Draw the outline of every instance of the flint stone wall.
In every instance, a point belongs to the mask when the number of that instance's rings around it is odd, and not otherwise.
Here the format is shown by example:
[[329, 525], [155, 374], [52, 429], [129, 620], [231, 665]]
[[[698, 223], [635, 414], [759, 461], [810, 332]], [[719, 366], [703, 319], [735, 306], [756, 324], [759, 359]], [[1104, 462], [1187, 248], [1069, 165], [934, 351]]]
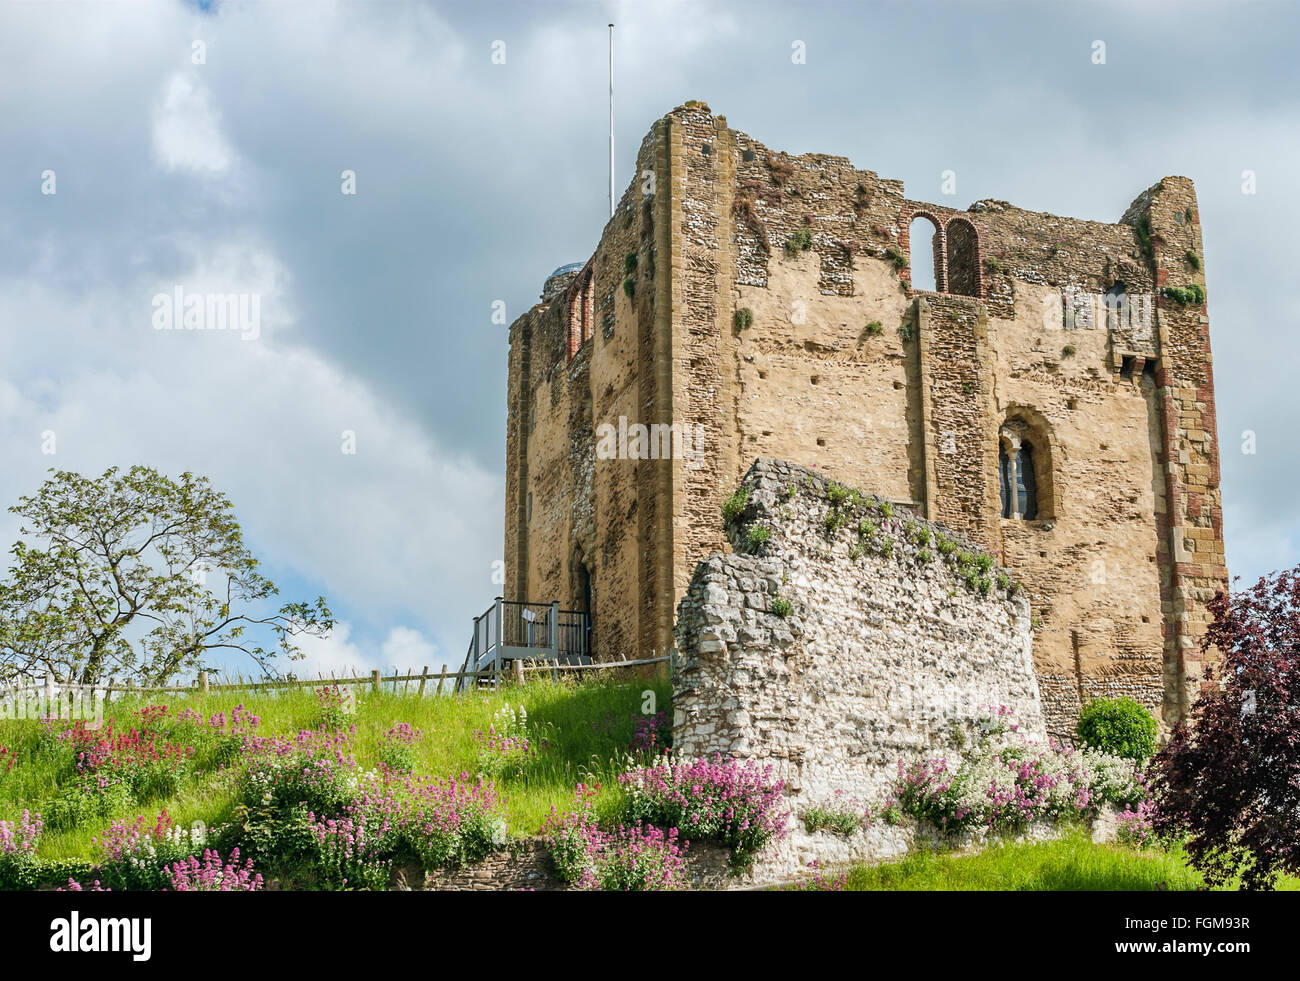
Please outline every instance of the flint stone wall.
[[[876, 809], [891, 794], [899, 760], [958, 750], [1000, 705], [1031, 742], [1047, 739], [1031, 648], [1030, 608], [1020, 589], [999, 587], [996, 564], [985, 575], [991, 584], [986, 596], [966, 584], [956, 567], [956, 555], [943, 557], [937, 545], [940, 534], [959, 543], [958, 551], [979, 552], [961, 537], [894, 504], [892, 518], [883, 518], [880, 499], [868, 497], [841, 527], [828, 532], [828, 481], [815, 470], [780, 461], [760, 458], [743, 478], [749, 506], [727, 531], [737, 553], [713, 555], [699, 564], [678, 610], [673, 733], [675, 754], [693, 757], [718, 754], [773, 764], [774, 774], [786, 782], [790, 834], [760, 858], [760, 879], [795, 876], [815, 859], [825, 866], [893, 857], [916, 847], [916, 829], [877, 822], [848, 838], [803, 830], [806, 809], [840, 792]], [[770, 540], [753, 554], [741, 554], [750, 526], [769, 528]], [[859, 515], [873, 515], [879, 530], [868, 545], [858, 533]], [[778, 596], [793, 606], [785, 618], [771, 611]], [[892, 554], [884, 555], [883, 540], [892, 540]]]

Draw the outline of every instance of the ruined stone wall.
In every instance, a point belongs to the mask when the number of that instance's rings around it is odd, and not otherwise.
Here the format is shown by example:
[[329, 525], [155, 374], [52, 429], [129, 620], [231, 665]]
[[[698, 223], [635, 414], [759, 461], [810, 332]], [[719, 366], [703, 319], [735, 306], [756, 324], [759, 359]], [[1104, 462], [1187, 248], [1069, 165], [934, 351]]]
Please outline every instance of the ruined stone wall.
[[[699, 565], [678, 611], [678, 663], [674, 678], [674, 752], [691, 758], [716, 753], [774, 764], [775, 775], [786, 781], [792, 837], [764, 862], [804, 866], [829, 839], [799, 831], [805, 809], [841, 791], [867, 804], [876, 804], [890, 795], [898, 759], [960, 749], [970, 732], [1005, 706], [1030, 739], [1047, 738], [1032, 659], [1029, 604], [1006, 572], [992, 565], [969, 585], [958, 569], [958, 552], [976, 549], [953, 532], [897, 507], [889, 517], [877, 498], [834, 504], [828, 494], [831, 483], [811, 468], [760, 459], [743, 479], [749, 505], [729, 528], [736, 553], [713, 555]], [[837, 860], [883, 857], [907, 848], [906, 831], [880, 826], [857, 838], [858, 855], [835, 855]], [[771, 537], [750, 555], [741, 552], [753, 527], [767, 528]], [[946, 557], [940, 547], [940, 535], [960, 546]], [[864, 520], [874, 529], [868, 537], [858, 527]]]
[[[754, 458], [792, 459], [945, 522], [997, 554], [1024, 584], [1031, 603], [1035, 656], [1050, 730], [1070, 733], [1081, 701], [1100, 694], [1131, 693], [1170, 724], [1183, 717], [1201, 671], [1197, 650], [1209, 597], [1226, 580], [1206, 309], [1156, 295], [1166, 285], [1202, 284], [1200, 226], [1190, 181], [1168, 177], [1139, 197], [1117, 224], [1063, 218], [984, 199], [963, 210], [905, 198], [902, 184], [856, 168], [844, 157], [773, 152], [698, 103], [687, 103], [657, 122], [642, 147], [636, 177], [595, 253], [598, 319], [613, 317], [610, 335], [583, 344], [568, 367], [561, 339], [542, 343], [519, 325], [512, 331], [511, 434], [527, 394], [554, 407], [553, 425], [508, 456], [507, 551], [510, 568], [526, 566], [530, 600], [573, 590], [573, 541], [596, 556], [598, 635], [643, 654], [670, 644], [674, 610], [700, 558], [725, 548], [717, 509]], [[682, 461], [582, 461], [589, 425], [576, 392], [594, 399], [590, 422], [628, 420], [699, 427], [704, 467]], [[1040, 512], [1034, 520], [1002, 519], [998, 473], [999, 434], [1007, 426], [1032, 443]], [[935, 223], [936, 292], [912, 288], [910, 221], [920, 215]], [[556, 514], [523, 522], [521, 473]], [[1109, 317], [1099, 303], [1122, 284], [1132, 316]], [[521, 319], [546, 338], [561, 326], [542, 308]], [[634, 298], [621, 292], [625, 254], [639, 255]]]

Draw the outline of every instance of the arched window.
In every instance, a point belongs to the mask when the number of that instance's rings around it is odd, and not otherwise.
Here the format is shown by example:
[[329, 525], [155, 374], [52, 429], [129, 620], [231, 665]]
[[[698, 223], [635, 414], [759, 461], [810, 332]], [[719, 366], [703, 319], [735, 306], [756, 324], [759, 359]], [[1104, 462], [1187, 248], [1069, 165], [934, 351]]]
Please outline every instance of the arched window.
[[918, 215], [909, 224], [909, 269], [912, 289], [937, 291], [941, 289], [938, 279], [942, 264], [941, 240], [938, 227], [928, 216]]
[[1030, 441], [1021, 435], [1004, 430], [1000, 440], [999, 461], [999, 477], [1002, 518], [1033, 520], [1038, 517], [1037, 484], [1035, 475], [1033, 447]]
[[979, 266], [978, 236], [973, 225], [965, 219], [956, 218], [947, 225], [947, 289], [949, 293], [973, 296], [980, 296], [981, 280]]

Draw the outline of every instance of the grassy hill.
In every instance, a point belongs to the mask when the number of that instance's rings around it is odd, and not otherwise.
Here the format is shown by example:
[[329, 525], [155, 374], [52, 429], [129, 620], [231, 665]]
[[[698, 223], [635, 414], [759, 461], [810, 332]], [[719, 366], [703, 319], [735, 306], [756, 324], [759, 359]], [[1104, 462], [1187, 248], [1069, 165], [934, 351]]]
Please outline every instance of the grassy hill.
[[[427, 868], [475, 861], [511, 836], [537, 835], [554, 810], [564, 816], [565, 853], [556, 852], [557, 869], [569, 862], [572, 881], [612, 888], [681, 886], [680, 857], [671, 835], [621, 837], [611, 829], [642, 820], [662, 828], [681, 827], [693, 841], [711, 837], [738, 851], [763, 844], [753, 832], [780, 811], [780, 794], [763, 776], [741, 764], [708, 764], [677, 776], [679, 805], [668, 805], [620, 785], [619, 776], [646, 766], [663, 750], [670, 716], [670, 684], [659, 680], [564, 682], [541, 680], [503, 690], [424, 698], [357, 688], [354, 705], [326, 689], [127, 700], [112, 703], [100, 729], [69, 722], [0, 721], [0, 822], [0, 889], [103, 880], [114, 888], [170, 888], [163, 870], [212, 844], [224, 860], [238, 847], [241, 863], [255, 857], [256, 871], [301, 888], [385, 888], [395, 863], [418, 861]], [[861, 890], [992, 889], [1199, 889], [1204, 883], [1179, 852], [1095, 844], [1078, 834], [1057, 841], [997, 846], [977, 855], [924, 854], [839, 875], [817, 875], [802, 887]], [[731, 826], [715, 821], [724, 797], [738, 813]], [[206, 830], [202, 845], [188, 835], [196, 821]]]
[[[94, 842], [114, 820], [131, 822], [140, 814], [152, 821], [163, 809], [182, 829], [199, 820], [212, 830], [229, 824], [235, 816], [243, 763], [232, 717], [258, 719], [241, 730], [256, 739], [284, 737], [323, 726], [350, 733], [347, 749], [362, 774], [396, 761], [401, 770], [433, 778], [482, 775], [494, 782], [510, 834], [536, 835], [552, 808], [570, 805], [576, 783], [601, 784], [600, 807], [616, 808], [620, 791], [616, 778], [630, 763], [634, 738], [647, 746], [657, 731], [641, 712], [649, 691], [662, 709], [669, 705], [670, 687], [666, 681], [559, 683], [543, 680], [501, 692], [477, 691], [453, 697], [413, 697], [358, 688], [354, 714], [341, 714], [309, 688], [274, 694], [241, 693], [168, 700], [136, 699], [113, 702], [106, 711], [103, 731], [121, 742], [107, 754], [132, 759], [160, 754], [164, 759], [143, 764], [149, 774], [130, 780], [132, 790], [82, 795], [74, 791], [91, 774], [113, 772], [113, 765], [87, 766], [67, 723], [0, 721], [0, 820], [18, 821], [24, 809], [43, 814], [46, 825], [36, 852], [41, 859], [89, 862], [98, 856]], [[103, 798], [103, 807], [70, 808], [66, 802], [84, 797]], [[153, 749], [142, 754], [137, 747], [146, 735]], [[393, 732], [409, 734], [405, 740], [394, 740]]]

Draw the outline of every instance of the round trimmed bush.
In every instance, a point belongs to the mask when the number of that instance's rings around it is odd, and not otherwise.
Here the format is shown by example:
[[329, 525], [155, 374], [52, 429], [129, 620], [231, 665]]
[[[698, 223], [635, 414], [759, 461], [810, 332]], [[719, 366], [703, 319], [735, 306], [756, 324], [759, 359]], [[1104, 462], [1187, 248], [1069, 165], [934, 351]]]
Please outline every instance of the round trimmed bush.
[[1138, 762], [1144, 762], [1155, 754], [1157, 746], [1157, 722], [1145, 707], [1129, 696], [1112, 699], [1101, 698], [1092, 700], [1081, 710], [1076, 732], [1085, 745]]

